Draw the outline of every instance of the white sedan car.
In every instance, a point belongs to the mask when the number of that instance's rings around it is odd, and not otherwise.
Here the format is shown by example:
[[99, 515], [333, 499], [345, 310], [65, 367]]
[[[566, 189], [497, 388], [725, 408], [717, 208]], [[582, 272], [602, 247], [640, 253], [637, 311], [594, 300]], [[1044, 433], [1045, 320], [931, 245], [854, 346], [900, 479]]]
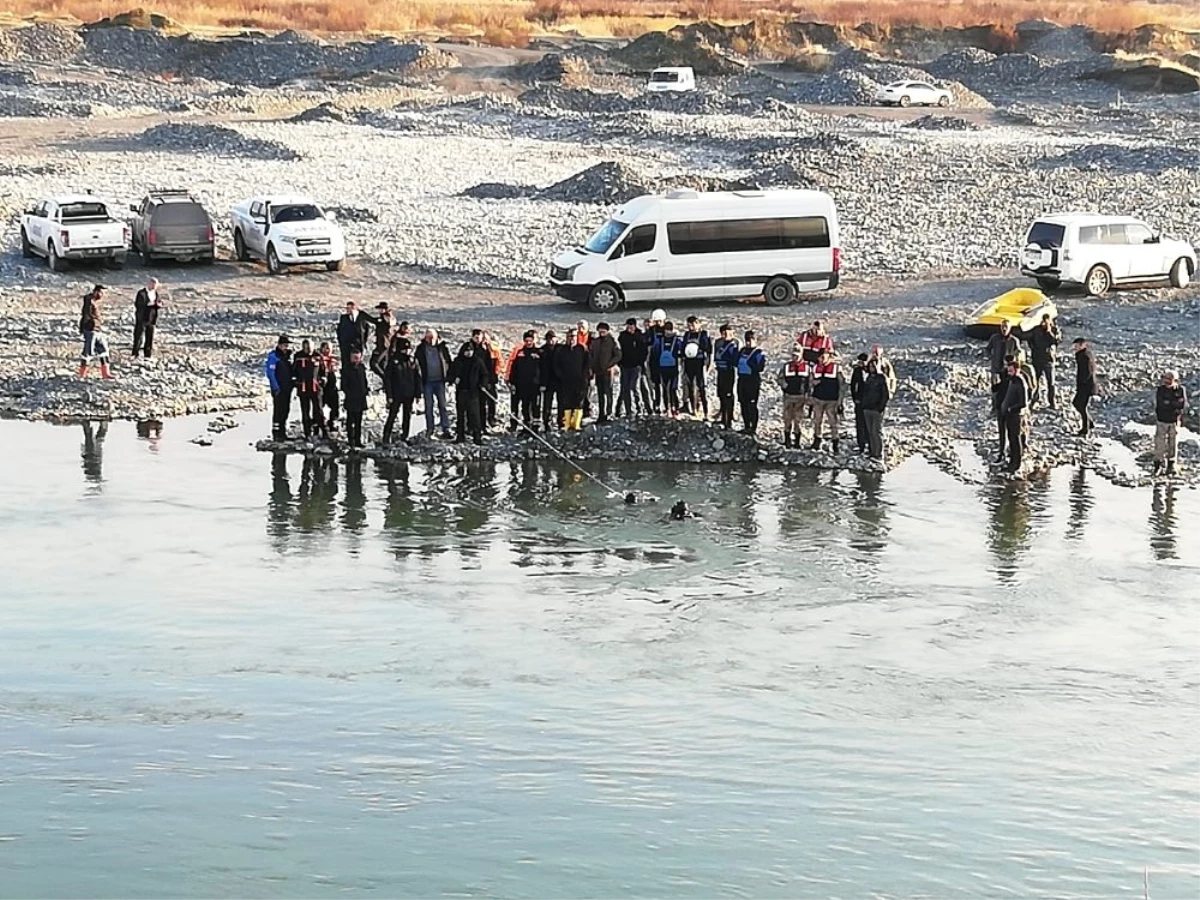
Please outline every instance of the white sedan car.
[[879, 88], [875, 96], [876, 102], [883, 105], [897, 105], [904, 107], [919, 105], [946, 107], [951, 105], [953, 98], [950, 91], [940, 88], [926, 82], [910, 81], [897, 81]]

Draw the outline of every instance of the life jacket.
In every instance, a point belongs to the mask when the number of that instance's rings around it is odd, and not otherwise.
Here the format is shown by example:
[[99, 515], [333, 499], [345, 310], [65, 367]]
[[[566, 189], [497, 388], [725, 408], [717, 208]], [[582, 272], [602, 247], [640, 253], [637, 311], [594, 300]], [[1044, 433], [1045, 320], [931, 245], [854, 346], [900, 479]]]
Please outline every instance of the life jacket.
[[798, 342], [802, 349], [803, 358], [807, 361], [814, 363], [818, 362], [821, 350], [833, 350], [833, 343], [831, 338], [828, 334], [820, 335], [815, 335], [806, 330], [801, 336]]
[[840, 400], [840, 386], [836, 362], [828, 362], [816, 365], [813, 370], [813, 382], [812, 393], [814, 398], [824, 400]]
[[756, 376], [760, 374], [762, 368], [756, 368], [755, 362], [757, 357], [761, 355], [758, 348], [747, 347], [743, 348], [738, 358], [737, 369], [739, 376], [746, 377]]
[[783, 391], [786, 395], [801, 396], [809, 394], [810, 390], [810, 382], [811, 368], [808, 363], [802, 360], [798, 361], [793, 360], [788, 363], [785, 369]]
[[740, 352], [740, 348], [738, 342], [733, 339], [729, 339], [720, 345], [716, 352], [715, 363], [715, 367], [719, 370], [731, 370], [735, 368], [737, 364], [737, 358]]
[[679, 341], [678, 337], [672, 337], [669, 341], [664, 335], [656, 339], [657, 343], [656, 351], [659, 368], [675, 368], [678, 364], [678, 359], [675, 352]]

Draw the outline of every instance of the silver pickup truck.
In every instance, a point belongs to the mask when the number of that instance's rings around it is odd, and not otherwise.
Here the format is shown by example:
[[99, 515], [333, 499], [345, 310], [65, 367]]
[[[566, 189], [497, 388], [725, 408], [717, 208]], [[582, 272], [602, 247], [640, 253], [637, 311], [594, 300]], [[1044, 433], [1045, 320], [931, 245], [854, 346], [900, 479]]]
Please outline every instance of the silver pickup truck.
[[116, 268], [124, 266], [130, 242], [130, 229], [127, 224], [111, 217], [106, 204], [89, 194], [56, 197], [45, 200], [25, 212], [20, 218], [20, 233], [22, 253], [27, 258], [38, 256], [46, 257], [50, 270], [57, 272], [64, 269], [68, 260], [101, 260]]

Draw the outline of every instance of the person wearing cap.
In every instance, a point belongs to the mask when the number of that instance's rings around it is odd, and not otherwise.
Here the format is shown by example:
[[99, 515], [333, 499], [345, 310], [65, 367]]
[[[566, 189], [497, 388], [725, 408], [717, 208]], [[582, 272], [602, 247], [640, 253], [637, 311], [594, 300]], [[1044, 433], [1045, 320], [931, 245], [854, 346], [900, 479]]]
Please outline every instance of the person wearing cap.
[[1000, 415], [1007, 441], [1009, 457], [1008, 470], [1010, 474], [1017, 474], [1022, 468], [1026, 437], [1025, 419], [1029, 396], [1029, 391], [1026, 379], [1020, 374], [1018, 362], [1014, 359], [1007, 363], [1007, 377], [1004, 397], [1001, 402]]
[[386, 394], [388, 387], [388, 382], [385, 371], [387, 359], [387, 354], [395, 324], [393, 316], [386, 302], [381, 301], [377, 304], [376, 309], [377, 314], [373, 321], [374, 331], [374, 348], [370, 356], [370, 368], [379, 378]]
[[825, 348], [820, 351], [819, 360], [812, 372], [812, 398], [814, 433], [811, 449], [815, 451], [821, 448], [823, 424], [828, 421], [833, 453], [839, 453], [839, 418], [843, 400], [842, 377], [831, 349]]
[[552, 420], [560, 431], [564, 428], [564, 412], [560, 403], [557, 408], [557, 416], [555, 416], [556, 401], [559, 395], [559, 384], [556, 372], [556, 355], [564, 348], [559, 344], [557, 333], [553, 330], [547, 330], [544, 335], [544, 341], [541, 347], [541, 366], [539, 383], [541, 391], [541, 415], [543, 431], [550, 432]]
[[294, 382], [289, 337], [285, 335], [279, 335], [275, 348], [267, 356], [264, 369], [272, 394], [273, 418], [273, 440], [287, 440], [287, 428]]
[[349, 363], [351, 353], [354, 349], [365, 350], [374, 320], [364, 312], [358, 309], [356, 303], [349, 301], [345, 307], [345, 311], [339, 319], [336, 330], [336, 335], [339, 346], [342, 367], [343, 371]]
[[1073, 347], [1076, 366], [1076, 389], [1072, 404], [1081, 417], [1081, 425], [1077, 437], [1088, 437], [1094, 428], [1094, 422], [1089, 414], [1088, 408], [1091, 398], [1097, 394], [1095, 359], [1085, 338], [1079, 337], [1073, 340]]
[[811, 365], [816, 365], [820, 360], [821, 353], [826, 350], [832, 352], [834, 348], [831, 336], [827, 333], [822, 321], [818, 320], [813, 322], [811, 327], [797, 337], [796, 342], [801, 346], [803, 359]]
[[[859, 354], [853, 367], [849, 385], [850, 396], [855, 408], [855, 432], [857, 451], [861, 454], [867, 452], [869, 444], [864, 408], [861, 403], [862, 389], [868, 373], [868, 367], [872, 357], [866, 352]], [[879, 368], [877, 359], [876, 372]], [[891, 393], [889, 384], [889, 399]]]
[[723, 428], [729, 430], [732, 426], [734, 414], [735, 385], [741, 348], [738, 340], [734, 337], [731, 325], [726, 323], [720, 326], [718, 338], [714, 344], [713, 354], [716, 373], [716, 387], [719, 403], [718, 418]]
[[136, 357], [143, 352], [146, 359], [151, 357], [158, 316], [161, 308], [165, 305], [162, 300], [159, 280], [151, 277], [135, 296], [134, 307], [135, 311], [132, 356]]
[[[687, 327], [682, 337], [683, 345], [684, 403], [685, 411], [692, 416], [699, 416], [706, 420], [708, 416], [708, 405], [705, 380], [705, 372], [711, 363], [713, 345], [710, 337], [697, 316], [693, 315], [687, 318]], [[688, 349], [694, 345], [695, 349]]]
[[403, 411], [401, 426], [401, 440], [407, 442], [410, 435], [412, 411], [415, 400], [422, 392], [421, 373], [410, 338], [397, 333], [392, 339], [388, 352], [385, 372], [388, 389], [388, 411], [382, 435], [382, 444], [391, 444], [396, 417]]
[[1046, 399], [1050, 409], [1056, 409], [1056, 390], [1054, 370], [1057, 348], [1061, 342], [1061, 334], [1051, 315], [1048, 313], [1043, 315], [1038, 326], [1031, 331], [1026, 337], [1030, 350], [1034, 380], [1033, 404], [1040, 404], [1042, 383], [1045, 383]]
[[740, 349], [736, 365], [737, 379], [737, 392], [743, 426], [742, 432], [752, 436], [756, 434], [759, 421], [759, 411], [758, 406], [761, 389], [761, 376], [767, 365], [765, 353], [757, 346], [755, 331], [747, 330], [744, 334], [744, 342]]
[[107, 342], [101, 330], [103, 320], [100, 306], [106, 289], [103, 285], [96, 284], [90, 292], [83, 297], [79, 323], [79, 330], [82, 336], [82, 348], [78, 373], [79, 378], [86, 378], [89, 364], [94, 360], [98, 363], [102, 379], [111, 379]]
[[808, 363], [804, 361], [802, 348], [797, 344], [792, 351], [792, 358], [779, 369], [776, 376], [776, 381], [783, 393], [783, 404], [782, 411], [784, 442], [785, 448], [799, 448], [801, 439], [801, 425], [804, 410], [809, 401], [810, 387], [810, 376]]
[[625, 327], [618, 337], [619, 352], [620, 390], [616, 406], [616, 415], [631, 418], [636, 414], [641, 415], [644, 407], [642, 398], [648, 398], [642, 376], [648, 353], [648, 347], [644, 334], [637, 326], [637, 319], [630, 317], [625, 322]]
[[577, 330], [568, 330], [566, 345], [557, 348], [554, 354], [553, 364], [559, 393], [559, 404], [564, 430], [573, 431], [580, 430], [584, 413], [583, 406], [588, 390], [588, 382], [590, 374], [590, 359], [587, 349], [579, 343]]
[[446, 385], [450, 377], [452, 361], [446, 343], [440, 339], [437, 331], [431, 328], [426, 330], [424, 337], [417, 349], [416, 354], [422, 381], [427, 433], [431, 438], [434, 433], [434, 404], [436, 401], [443, 440], [451, 438], [446, 399]]
[[1169, 370], [1163, 373], [1155, 396], [1156, 428], [1154, 442], [1154, 476], [1162, 474], [1169, 476], [1176, 476], [1178, 430], [1181, 425], [1187, 404], [1186, 392], [1175, 371]]
[[512, 410], [512, 422], [509, 430], [516, 430], [519, 420], [528, 431], [537, 431], [539, 414], [539, 400], [541, 391], [542, 363], [542, 349], [536, 344], [536, 332], [531, 329], [524, 333], [522, 343], [514, 352], [509, 362], [506, 377], [516, 409]]
[[356, 349], [351, 352], [349, 365], [342, 372], [342, 388], [345, 402], [346, 424], [346, 437], [351, 448], [360, 448], [364, 446], [362, 435], [363, 418], [368, 406], [369, 387], [361, 349]]
[[652, 409], [648, 411], [656, 415], [663, 411], [665, 406], [665, 400], [662, 387], [662, 378], [658, 355], [654, 351], [655, 342], [661, 340], [664, 331], [666, 319], [665, 312], [661, 309], [654, 309], [646, 323], [645, 334], [648, 347], [647, 368], [650, 383], [651, 403]]
[[311, 438], [315, 427], [319, 435], [328, 436], [321, 409], [321, 386], [318, 372], [317, 357], [313, 354], [311, 342], [307, 339], [303, 339], [300, 350], [292, 356], [293, 385], [300, 407], [303, 432], [306, 439]]
[[608, 424], [611, 420], [613, 409], [613, 370], [621, 361], [621, 350], [617, 341], [611, 334], [608, 322], [600, 322], [597, 327], [597, 333], [588, 346], [592, 374], [596, 387], [598, 415], [596, 424]]

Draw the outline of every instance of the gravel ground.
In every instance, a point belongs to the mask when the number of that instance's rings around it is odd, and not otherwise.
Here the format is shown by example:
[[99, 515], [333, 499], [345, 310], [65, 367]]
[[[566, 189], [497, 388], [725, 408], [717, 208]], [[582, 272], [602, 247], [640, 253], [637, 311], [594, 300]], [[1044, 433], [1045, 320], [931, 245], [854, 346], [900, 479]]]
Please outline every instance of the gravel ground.
[[[846, 278], [842, 290], [790, 311], [743, 305], [708, 313], [765, 331], [774, 358], [814, 312], [826, 316], [847, 352], [879, 340], [892, 349], [903, 384], [891, 415], [890, 461], [922, 452], [966, 478], [977, 468], [980, 433], [990, 435], [978, 349], [960, 337], [961, 319], [977, 302], [1021, 282], [1011, 274], [1024, 229], [1038, 213], [1081, 207], [1140, 215], [1169, 233], [1200, 240], [1200, 203], [1195, 192], [1200, 116], [1186, 98], [1117, 98], [1111, 88], [1072, 80], [1080, 61], [956, 51], [924, 65], [933, 77], [967, 86], [963, 107], [946, 111], [829, 108], [897, 77], [925, 77], [921, 70], [846, 52], [829, 74], [778, 81], [753, 73], [702, 80], [700, 92], [683, 98], [646, 97], [635, 82], [610, 75], [590, 79], [588, 65], [553, 60], [505, 75], [460, 69], [442, 83], [435, 72], [447, 59], [394, 41], [330, 46], [293, 34], [273, 43], [300, 75], [322, 60], [343, 73], [333, 80], [310, 78], [272, 89], [285, 73], [246, 61], [246, 41], [223, 43], [207, 62], [167, 71], [196, 49], [182, 40], [121, 29], [65, 34], [56, 27], [0, 32], [0, 115], [23, 115], [0, 133], [0, 218], [8, 223], [0, 256], [0, 411], [24, 417], [141, 417], [262, 405], [261, 361], [278, 331], [328, 336], [334, 310], [350, 297], [369, 307], [384, 295], [417, 320], [445, 325], [457, 336], [484, 320], [509, 344], [526, 326], [564, 325], [579, 314], [542, 289], [547, 261], [558, 249], [582, 241], [622, 199], [666, 187], [804, 186], [829, 190], [839, 206]], [[146, 273], [77, 271], [59, 277], [16, 251], [15, 217], [33, 198], [87, 188], [123, 207], [155, 183], [188, 186], [213, 212], [221, 248], [229, 250], [227, 211], [246, 196], [279, 188], [307, 191], [339, 214], [354, 258], [345, 274], [299, 273], [273, 280], [251, 265], [165, 269], [173, 303], [162, 334], [164, 362], [131, 362], [118, 350], [116, 381], [80, 383], [73, 374], [78, 300], [90, 279], [120, 286], [110, 325], [119, 349], [128, 341], [133, 290]], [[1111, 393], [1100, 408], [1104, 433], [1142, 453], [1146, 439], [1123, 430], [1130, 419], [1145, 422], [1156, 371], [1169, 364], [1183, 371], [1193, 396], [1200, 396], [1196, 292], [1145, 291], [1099, 302], [1063, 297], [1064, 329], [1096, 339]], [[1102, 444], [1077, 443], [1058, 415], [1038, 415], [1035, 466], [1086, 459], [1125, 481]], [[714, 452], [709, 435], [688, 426], [675, 443], [680, 454], [767, 453], [770, 462], [831, 465], [831, 457], [732, 444]], [[615, 432], [572, 439], [584, 455], [624, 453]], [[353, 73], [373, 60], [403, 69], [399, 78], [361, 80]], [[766, 432], [777, 438], [776, 392], [767, 388]], [[522, 454], [526, 448], [496, 441], [489, 454]], [[146, 43], [136, 66], [119, 52]], [[401, 453], [460, 453], [439, 445]]]

